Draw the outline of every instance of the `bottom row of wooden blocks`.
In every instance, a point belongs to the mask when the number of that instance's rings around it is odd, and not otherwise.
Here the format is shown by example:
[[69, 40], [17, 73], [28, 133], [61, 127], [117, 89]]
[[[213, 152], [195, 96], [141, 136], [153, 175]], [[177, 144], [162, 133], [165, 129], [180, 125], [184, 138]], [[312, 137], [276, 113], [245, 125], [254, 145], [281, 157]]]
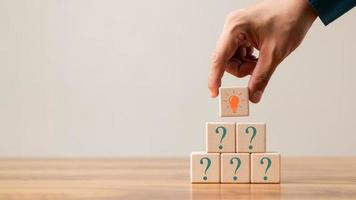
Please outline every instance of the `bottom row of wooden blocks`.
[[194, 183], [280, 183], [280, 167], [281, 159], [279, 153], [215, 153], [193, 152], [191, 155], [191, 182]]

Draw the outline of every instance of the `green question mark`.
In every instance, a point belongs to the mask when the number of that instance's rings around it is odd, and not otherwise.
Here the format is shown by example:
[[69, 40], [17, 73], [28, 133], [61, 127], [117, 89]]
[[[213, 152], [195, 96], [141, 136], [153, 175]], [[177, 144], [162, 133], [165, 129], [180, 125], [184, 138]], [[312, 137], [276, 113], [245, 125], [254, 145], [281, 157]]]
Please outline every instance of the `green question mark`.
[[234, 172], [233, 180], [236, 181], [238, 177], [236, 175], [237, 170], [239, 169], [241, 164], [241, 160], [237, 157], [234, 157], [230, 159], [230, 164], [233, 165], [234, 164], [234, 160], [236, 160], [237, 164]]
[[268, 180], [268, 178], [266, 174], [267, 174], [267, 172], [271, 166], [272, 162], [270, 158], [266, 157], [264, 157], [260, 160], [260, 164], [263, 165], [264, 165], [264, 160], [267, 160], [268, 164], [267, 162], [267, 168], [266, 166], [264, 180]]
[[207, 180], [208, 178], [206, 175], [207, 170], [209, 169], [211, 164], [211, 160], [207, 157], [204, 157], [200, 159], [200, 164], [203, 165], [204, 164], [204, 160], [206, 160], [207, 164], [205, 169], [204, 174], [203, 180]]
[[255, 137], [257, 133], [257, 131], [255, 127], [251, 126], [250, 126], [245, 129], [245, 133], [247, 134], [251, 133], [249, 131], [249, 129], [252, 129], [253, 133], [252, 131], [252, 136], [250, 140], [250, 142], [249, 149], [252, 150], [253, 148], [252, 142]]
[[220, 134], [219, 128], [220, 129], [222, 129], [222, 136], [221, 136], [219, 148], [220, 150], [223, 149], [223, 145], [221, 144], [223, 139], [224, 139], [225, 135], [226, 137], [227, 132], [226, 128], [222, 126], [218, 126], [220, 127], [217, 127], [215, 131], [217, 133], [215, 134]]

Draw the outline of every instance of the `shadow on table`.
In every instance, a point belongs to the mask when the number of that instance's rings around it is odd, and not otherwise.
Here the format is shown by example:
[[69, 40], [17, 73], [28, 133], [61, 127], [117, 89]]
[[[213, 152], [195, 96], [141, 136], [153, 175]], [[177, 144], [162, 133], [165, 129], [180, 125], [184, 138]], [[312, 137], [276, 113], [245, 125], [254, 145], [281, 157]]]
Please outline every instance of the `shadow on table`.
[[235, 199], [233, 200], [242, 199], [252, 199], [250, 200], [259, 199], [281, 199], [281, 184], [191, 184], [191, 200], [198, 200], [202, 199], [207, 200], [214, 199]]

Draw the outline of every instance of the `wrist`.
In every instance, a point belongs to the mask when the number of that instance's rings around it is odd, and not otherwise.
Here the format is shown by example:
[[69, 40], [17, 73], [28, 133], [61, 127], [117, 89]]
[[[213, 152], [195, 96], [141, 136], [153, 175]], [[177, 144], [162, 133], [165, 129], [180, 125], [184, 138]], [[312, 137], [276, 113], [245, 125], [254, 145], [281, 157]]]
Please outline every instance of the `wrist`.
[[308, 21], [312, 22], [311, 23], [315, 21], [318, 16], [317, 12], [313, 9], [308, 0], [299, 0], [302, 1], [303, 11], [304, 11], [303, 13]]

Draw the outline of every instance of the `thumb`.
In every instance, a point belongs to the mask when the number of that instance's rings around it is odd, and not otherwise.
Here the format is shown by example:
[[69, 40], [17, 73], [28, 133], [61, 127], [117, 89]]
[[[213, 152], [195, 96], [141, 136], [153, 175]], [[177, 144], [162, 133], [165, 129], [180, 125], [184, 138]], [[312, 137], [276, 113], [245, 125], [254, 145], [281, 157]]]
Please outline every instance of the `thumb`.
[[278, 64], [278, 61], [277, 63], [274, 55], [275, 55], [273, 50], [266, 48], [265, 49], [261, 49], [259, 57], [255, 68], [253, 72], [249, 81], [249, 93], [250, 101], [254, 103], [258, 103], [259, 102], [268, 83], [274, 71]]

